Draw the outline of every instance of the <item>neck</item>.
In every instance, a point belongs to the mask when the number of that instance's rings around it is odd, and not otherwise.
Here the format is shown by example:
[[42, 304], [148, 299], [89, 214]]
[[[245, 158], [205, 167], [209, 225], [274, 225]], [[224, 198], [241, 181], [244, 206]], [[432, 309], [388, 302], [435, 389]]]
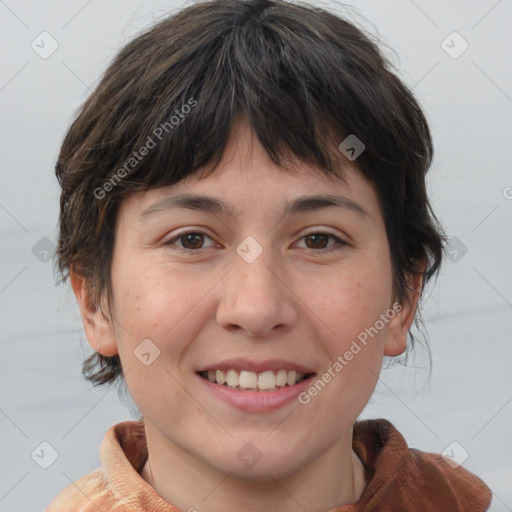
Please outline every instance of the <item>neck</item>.
[[279, 479], [270, 476], [265, 480], [250, 480], [238, 477], [232, 473], [222, 473], [215, 468], [198, 460], [174, 445], [170, 445], [168, 440], [166, 445], [162, 445], [157, 433], [146, 423], [146, 428], [149, 456], [140, 476], [149, 483], [164, 500], [180, 510], [214, 512], [236, 509], [252, 512], [278, 509], [282, 512], [295, 512], [299, 509], [318, 512], [334, 509], [357, 501], [365, 488], [364, 467], [352, 448], [350, 431], [350, 443], [340, 443], [311, 463], [305, 466], [298, 472]]

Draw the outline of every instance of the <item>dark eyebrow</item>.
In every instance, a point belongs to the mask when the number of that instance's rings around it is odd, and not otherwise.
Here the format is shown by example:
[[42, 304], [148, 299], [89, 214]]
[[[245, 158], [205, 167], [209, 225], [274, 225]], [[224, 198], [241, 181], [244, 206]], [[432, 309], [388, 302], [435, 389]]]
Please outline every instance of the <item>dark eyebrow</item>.
[[229, 215], [232, 216], [234, 212], [232, 208], [228, 209], [224, 203], [210, 196], [202, 196], [190, 194], [182, 194], [171, 197], [168, 197], [156, 202], [150, 206], [140, 214], [139, 218], [143, 221], [143, 218], [169, 209], [182, 208], [219, 214]]
[[[221, 201], [213, 197], [188, 194], [182, 194], [175, 196], [166, 198], [156, 202], [150, 206], [140, 214], [140, 220], [143, 220], [150, 215], [171, 209], [182, 208], [222, 215], [233, 216], [234, 212], [233, 207], [228, 207]], [[317, 210], [330, 207], [335, 207], [350, 210], [357, 214], [362, 218], [369, 218], [369, 213], [354, 201], [346, 197], [335, 195], [328, 194], [324, 195], [304, 196], [286, 204], [284, 214], [285, 216]]]
[[370, 217], [369, 213], [356, 202], [346, 197], [335, 195], [327, 194], [323, 195], [305, 196], [297, 199], [286, 205], [284, 215], [290, 215], [298, 213], [302, 213], [330, 207], [334, 207], [351, 210], [357, 214], [362, 218], [366, 218]]

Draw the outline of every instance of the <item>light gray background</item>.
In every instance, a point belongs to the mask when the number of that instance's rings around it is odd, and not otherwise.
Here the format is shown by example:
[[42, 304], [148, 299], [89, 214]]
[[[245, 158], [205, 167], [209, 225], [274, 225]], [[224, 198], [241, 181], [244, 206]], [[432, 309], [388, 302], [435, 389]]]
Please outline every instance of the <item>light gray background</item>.
[[[428, 383], [425, 352], [420, 351], [408, 367], [397, 366], [382, 373], [380, 385], [362, 416], [370, 418], [385, 417], [394, 423], [412, 447], [441, 454], [454, 440], [469, 454], [463, 465], [481, 477], [494, 491], [492, 511], [512, 511], [512, 229], [512, 165], [510, 159], [512, 128], [512, 0], [473, 0], [375, 0], [353, 2], [350, 16], [396, 50], [388, 53], [422, 103], [434, 134], [436, 154], [429, 181], [434, 207], [459, 253], [445, 265], [424, 309], [433, 360], [432, 378]], [[55, 287], [51, 263], [43, 262], [44, 236], [56, 243], [59, 191], [53, 170], [61, 141], [72, 115], [91, 90], [113, 55], [131, 36], [169, 11], [189, 4], [176, 2], [120, 0], [61, 1], [0, 0], [0, 33], [2, 52], [0, 75], [1, 138], [0, 233], [1, 237], [0, 314], [1, 325], [0, 458], [0, 511], [41, 511], [63, 487], [99, 466], [98, 450], [105, 431], [115, 423], [135, 417], [119, 400], [115, 389], [94, 391], [80, 376], [81, 362], [89, 351], [70, 287]], [[42, 469], [30, 455], [45, 440], [58, 452], [58, 457], [48, 469]], [[46, 30], [60, 45], [53, 54], [44, 60], [30, 46]], [[470, 47], [455, 59], [464, 42], [453, 35], [447, 41], [452, 57], [441, 47], [444, 40], [456, 30]]]

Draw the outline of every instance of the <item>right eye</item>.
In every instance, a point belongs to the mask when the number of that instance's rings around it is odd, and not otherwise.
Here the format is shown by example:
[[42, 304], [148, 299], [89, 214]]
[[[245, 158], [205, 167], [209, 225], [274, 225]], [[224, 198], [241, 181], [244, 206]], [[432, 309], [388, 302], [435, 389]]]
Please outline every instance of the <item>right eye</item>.
[[196, 231], [188, 231], [181, 233], [169, 240], [164, 243], [165, 246], [172, 246], [179, 249], [179, 250], [191, 252], [196, 252], [205, 247], [202, 247], [205, 238], [209, 239], [213, 241], [209, 236], [202, 232]]

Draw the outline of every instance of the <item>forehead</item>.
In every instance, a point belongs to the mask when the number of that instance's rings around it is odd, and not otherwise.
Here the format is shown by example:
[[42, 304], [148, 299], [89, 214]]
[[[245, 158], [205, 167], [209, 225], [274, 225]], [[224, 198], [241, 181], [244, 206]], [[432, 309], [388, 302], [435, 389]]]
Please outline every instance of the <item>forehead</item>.
[[173, 185], [128, 194], [121, 206], [122, 211], [129, 210], [144, 222], [155, 212], [178, 207], [231, 216], [239, 214], [250, 208], [255, 214], [264, 206], [266, 210], [273, 206], [285, 215], [309, 211], [329, 204], [350, 210], [362, 216], [376, 215], [377, 196], [373, 185], [364, 177], [356, 163], [348, 160], [339, 152], [339, 169], [336, 175], [328, 175], [313, 165], [293, 157], [286, 158], [278, 165], [272, 160], [243, 119], [236, 123], [219, 165], [213, 171], [208, 168], [202, 169]]
[[210, 217], [220, 219], [227, 225], [249, 224], [255, 226], [273, 226], [285, 218], [315, 219], [315, 212], [331, 212], [345, 219], [370, 228], [382, 223], [378, 202], [372, 187], [361, 175], [348, 173], [345, 181], [338, 180], [335, 185], [316, 173], [308, 177], [288, 174], [263, 167], [255, 167], [249, 172], [245, 169], [221, 169], [207, 178], [190, 180], [173, 185], [135, 193], [121, 205], [118, 227], [143, 229], [173, 218], [186, 219]]

